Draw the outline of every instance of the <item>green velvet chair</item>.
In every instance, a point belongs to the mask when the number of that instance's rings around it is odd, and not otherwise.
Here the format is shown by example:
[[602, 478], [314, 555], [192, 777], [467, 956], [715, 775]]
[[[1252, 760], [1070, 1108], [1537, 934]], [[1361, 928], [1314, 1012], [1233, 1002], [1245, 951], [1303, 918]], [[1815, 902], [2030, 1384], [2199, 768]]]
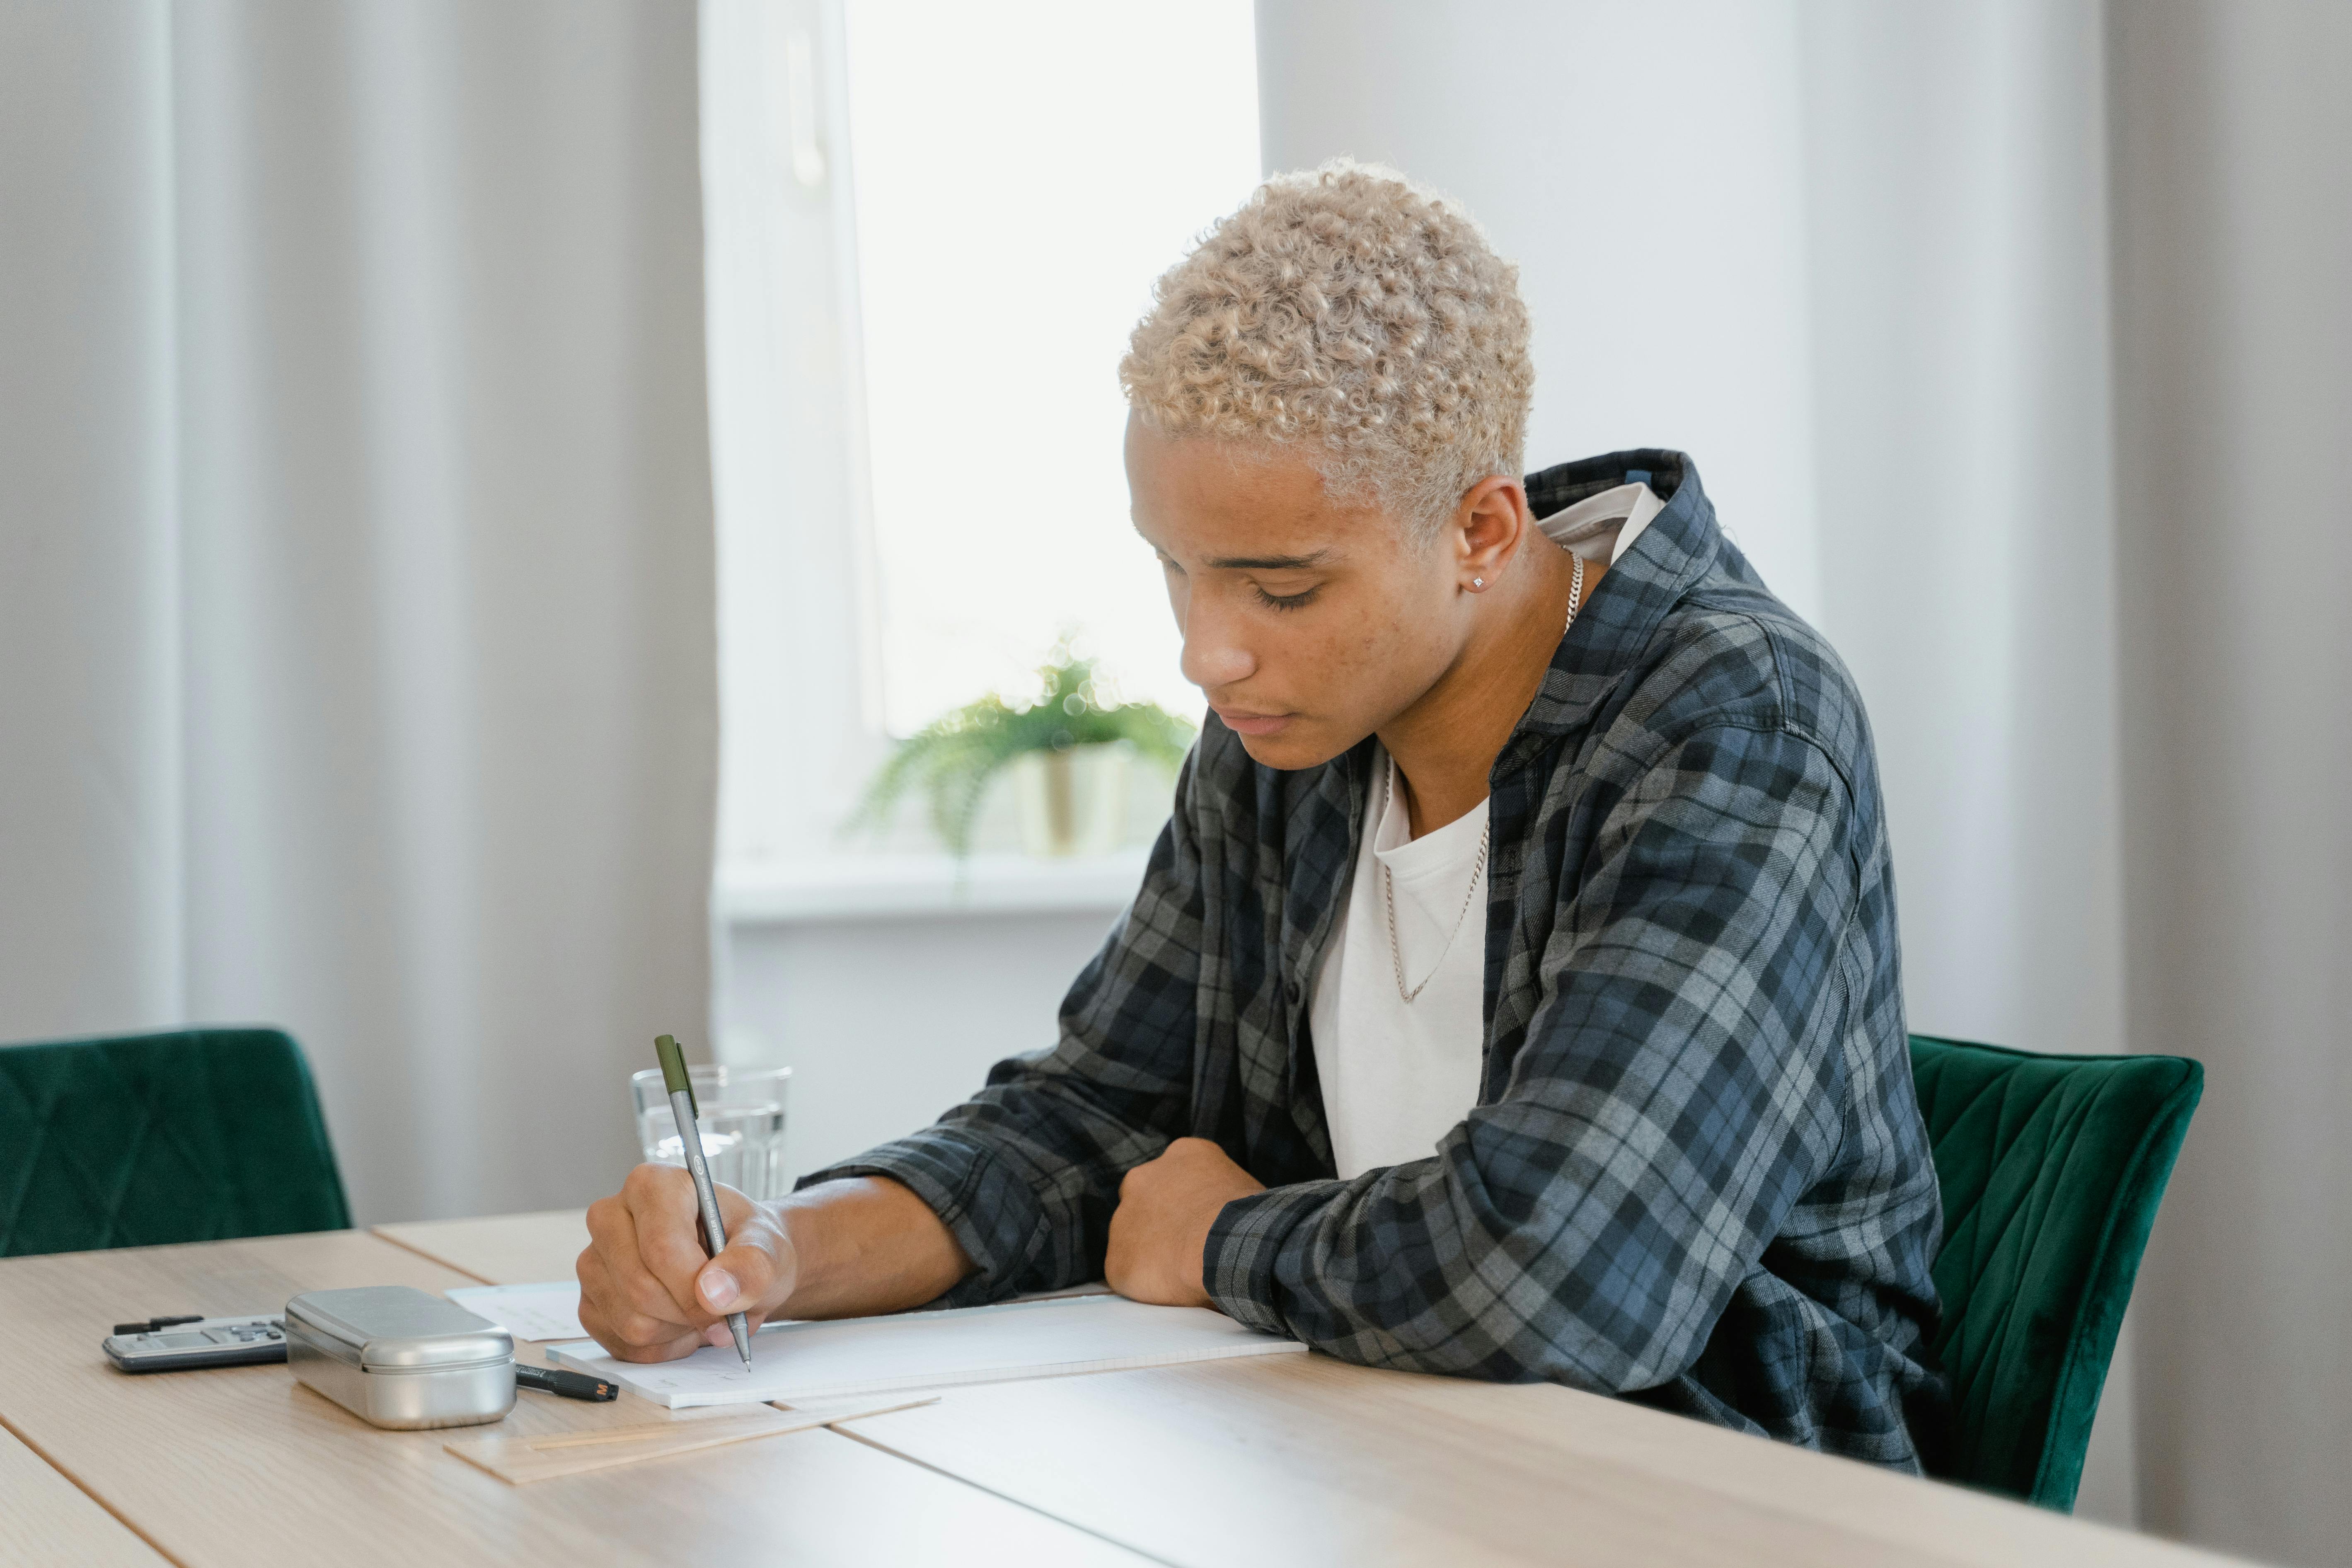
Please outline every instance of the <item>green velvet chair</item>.
[[1944, 1310], [1937, 1352], [1953, 1386], [1952, 1447], [1938, 1472], [1946, 1478], [2064, 1511], [2071, 1511], [2100, 1394], [2144, 1247], [2202, 1085], [2202, 1068], [2192, 1060], [2156, 1056], [2048, 1056], [1914, 1035], [1910, 1040], [1915, 1079], [1942, 1191], [1946, 1239], [1932, 1271]]
[[302, 1052], [287, 1034], [268, 1028], [206, 1028], [0, 1047], [0, 1256], [131, 1247], [348, 1227], [350, 1217], [340, 1173]]

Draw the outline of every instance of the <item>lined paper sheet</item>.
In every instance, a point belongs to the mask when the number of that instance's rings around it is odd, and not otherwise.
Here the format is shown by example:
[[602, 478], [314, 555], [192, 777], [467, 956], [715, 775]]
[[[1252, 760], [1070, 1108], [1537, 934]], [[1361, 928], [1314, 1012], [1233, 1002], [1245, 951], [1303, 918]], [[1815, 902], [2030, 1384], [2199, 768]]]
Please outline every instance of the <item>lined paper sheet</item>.
[[549, 1347], [551, 1359], [619, 1383], [641, 1396], [672, 1407], [812, 1399], [1303, 1351], [1301, 1342], [1258, 1333], [1212, 1310], [1144, 1305], [1108, 1293], [828, 1321], [793, 1321], [764, 1328], [753, 1340], [753, 1367], [747, 1373], [732, 1347], [706, 1347], [679, 1361], [647, 1365], [614, 1361], [592, 1341]]

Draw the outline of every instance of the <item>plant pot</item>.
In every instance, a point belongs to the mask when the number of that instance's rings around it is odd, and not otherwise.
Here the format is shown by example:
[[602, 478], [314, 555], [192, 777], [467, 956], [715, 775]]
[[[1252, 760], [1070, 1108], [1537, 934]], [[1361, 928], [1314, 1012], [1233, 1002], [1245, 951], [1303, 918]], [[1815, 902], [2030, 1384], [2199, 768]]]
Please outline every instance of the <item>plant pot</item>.
[[1123, 830], [1133, 746], [1121, 742], [1024, 753], [1011, 764], [1020, 805], [1024, 850], [1033, 856], [1061, 857], [1106, 854], [1118, 846]]

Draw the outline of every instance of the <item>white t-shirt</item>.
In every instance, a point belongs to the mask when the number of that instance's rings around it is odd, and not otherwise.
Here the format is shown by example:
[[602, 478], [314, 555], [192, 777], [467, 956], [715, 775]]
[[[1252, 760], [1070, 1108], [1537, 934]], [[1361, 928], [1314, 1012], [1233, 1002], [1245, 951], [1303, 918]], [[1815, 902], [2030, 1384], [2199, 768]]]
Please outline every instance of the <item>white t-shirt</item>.
[[[1353, 876], [1316, 976], [1308, 1022], [1338, 1173], [1340, 1178], [1433, 1155], [1440, 1140], [1476, 1104], [1484, 1049], [1486, 882], [1483, 859], [1488, 803], [1415, 840], [1399, 774], [1385, 748], [1375, 744], [1363, 836]], [[1547, 537], [1586, 559], [1616, 561], [1663, 507], [1646, 484], [1629, 484], [1591, 498], [1538, 523]], [[1396, 978], [1401, 955], [1404, 992], [1421, 987], [1408, 1004]], [[1388, 919], [1392, 893], [1395, 925], [1393, 948]]]

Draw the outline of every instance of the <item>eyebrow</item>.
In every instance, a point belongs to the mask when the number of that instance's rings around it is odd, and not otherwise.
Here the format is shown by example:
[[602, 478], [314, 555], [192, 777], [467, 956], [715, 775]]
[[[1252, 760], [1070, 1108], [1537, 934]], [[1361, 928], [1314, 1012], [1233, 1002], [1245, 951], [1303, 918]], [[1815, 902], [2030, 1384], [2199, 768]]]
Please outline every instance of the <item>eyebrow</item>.
[[1304, 555], [1249, 557], [1223, 557], [1213, 559], [1207, 563], [1213, 569], [1279, 571], [1308, 569], [1324, 563], [1331, 555], [1329, 549], [1321, 549]]

